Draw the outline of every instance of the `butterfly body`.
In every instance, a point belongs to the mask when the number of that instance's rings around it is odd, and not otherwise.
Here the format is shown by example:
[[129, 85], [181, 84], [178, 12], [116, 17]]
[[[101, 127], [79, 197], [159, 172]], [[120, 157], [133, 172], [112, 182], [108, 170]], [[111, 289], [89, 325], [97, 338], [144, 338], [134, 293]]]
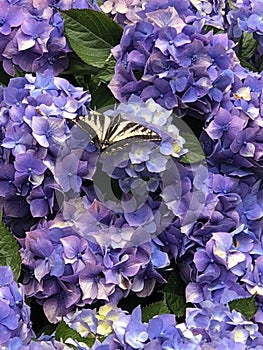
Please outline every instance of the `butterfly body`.
[[148, 141], [159, 142], [162, 140], [159, 134], [141, 124], [122, 119], [119, 115], [114, 117], [110, 117], [103, 114], [93, 113], [81, 117], [78, 117], [73, 121], [80, 129], [89, 134], [92, 143], [96, 145], [101, 152], [108, 151], [109, 149], [114, 150], [116, 149], [110, 146], [116, 146], [117, 149], [121, 149], [123, 145], [127, 145], [131, 141], [138, 142], [148, 140]]

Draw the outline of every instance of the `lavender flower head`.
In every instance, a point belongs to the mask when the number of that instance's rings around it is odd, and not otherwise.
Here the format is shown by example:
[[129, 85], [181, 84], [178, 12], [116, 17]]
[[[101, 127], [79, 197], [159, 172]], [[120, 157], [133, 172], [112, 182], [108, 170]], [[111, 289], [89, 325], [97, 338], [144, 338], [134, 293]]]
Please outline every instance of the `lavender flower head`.
[[[229, 307], [219, 304], [214, 304], [208, 301], [202, 303], [199, 307], [191, 308], [187, 308], [185, 323], [177, 324], [174, 315], [168, 314], [157, 315], [152, 318], [146, 323], [141, 321], [141, 311], [140, 306], [136, 307], [133, 312], [129, 314], [118, 308], [118, 316], [114, 317], [113, 327], [107, 328], [108, 323], [112, 318], [111, 311], [108, 312], [106, 318], [103, 318], [105, 330], [107, 329], [103, 343], [96, 341], [92, 348], [87, 347], [84, 343], [79, 343], [71, 339], [67, 339], [66, 343], [74, 345], [80, 349], [100, 349], [104, 345], [105, 349], [109, 349], [113, 346], [135, 349], [163, 349], [180, 348], [196, 350], [207, 349], [219, 349], [222, 344], [240, 349], [250, 348], [255, 349], [262, 346], [263, 338], [257, 326], [251, 321], [247, 321], [243, 315], [235, 311], [230, 311]], [[96, 319], [101, 319], [101, 311], [91, 310], [92, 316], [87, 317], [87, 310], [83, 310], [64, 319], [67, 324], [81, 332], [89, 329]], [[95, 326], [93, 329], [93, 335], [100, 335]], [[108, 309], [113, 311], [117, 309], [113, 306], [109, 304]]]
[[0, 340], [0, 344], [1, 348], [6, 346], [12, 339], [17, 337], [25, 344], [29, 342], [34, 335], [31, 327], [30, 314], [30, 308], [25, 304], [24, 297], [24, 292], [23, 287], [19, 285], [14, 281], [14, 277], [12, 272], [10, 268], [6, 266], [0, 266], [0, 303], [1, 307], [0, 326], [1, 331]]
[[36, 5], [30, 1], [20, 1], [18, 5], [14, 2], [1, 1], [0, 24], [0, 36], [1, 40], [0, 51], [0, 59], [3, 63], [4, 70], [10, 75], [15, 75], [15, 69], [26, 72], [43, 72], [47, 69], [51, 69], [56, 76], [67, 68], [69, 60], [68, 55], [71, 49], [64, 33], [64, 23], [58, 9], [65, 10], [72, 8], [86, 8], [101, 11], [96, 1], [73, 1], [50, 1], [46, 0]]
[[[64, 118], [72, 119], [85, 111], [89, 104], [90, 95], [81, 88], [76, 88], [63, 78], [54, 77], [53, 72], [49, 70], [43, 73], [38, 73], [35, 77], [29, 74], [22, 78], [13, 78], [3, 92], [3, 100], [1, 106], [1, 112], [7, 116], [3, 126], [1, 149], [3, 153], [3, 165], [0, 170], [1, 184], [1, 195], [4, 199], [4, 215], [7, 220], [11, 217], [22, 218], [27, 216], [29, 225], [42, 216], [47, 216], [54, 212], [55, 207], [55, 189], [57, 189], [52, 172], [59, 150], [69, 136], [69, 128]], [[20, 229], [21, 234], [29, 226]]]
[[[197, 110], [200, 114], [199, 118], [203, 118], [201, 114], [208, 116], [222, 99], [225, 92], [230, 88], [232, 80], [228, 73], [235, 65], [233, 43], [229, 41], [227, 35], [221, 34], [204, 33], [204, 21], [201, 14], [197, 21], [193, 8], [187, 1], [180, 3], [173, 1], [165, 1], [160, 9], [153, 0], [146, 5], [145, 9], [140, 13], [141, 19], [130, 25], [126, 25], [119, 45], [114, 48], [112, 52], [117, 61], [115, 68], [115, 74], [110, 82], [109, 86], [115, 97], [122, 102], [127, 101], [131, 95], [135, 94], [145, 100], [152, 98], [164, 108], [177, 110], [179, 115], [184, 115], [187, 111], [180, 108], [184, 103], [195, 116]], [[198, 7], [197, 1], [193, 5]]]

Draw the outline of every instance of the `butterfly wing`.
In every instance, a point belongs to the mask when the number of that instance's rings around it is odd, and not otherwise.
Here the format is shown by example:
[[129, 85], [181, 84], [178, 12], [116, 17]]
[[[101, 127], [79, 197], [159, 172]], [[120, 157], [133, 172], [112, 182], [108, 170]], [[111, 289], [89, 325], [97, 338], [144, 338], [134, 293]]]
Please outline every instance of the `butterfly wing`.
[[120, 117], [116, 117], [113, 123], [108, 130], [105, 141], [107, 141], [107, 145], [112, 145], [119, 142], [127, 140], [127, 144], [132, 138], [132, 141], [143, 141], [148, 140], [158, 142], [162, 140], [159, 134], [141, 124], [136, 123], [126, 120], [121, 120]]
[[[134, 141], [143, 141], [147, 140], [156, 142], [160, 142], [161, 138], [159, 134], [141, 124], [136, 123], [126, 120], [121, 119], [119, 115], [115, 117], [110, 117], [106, 115], [102, 114], [95, 113], [91, 113], [91, 114], [76, 118], [73, 122], [77, 125], [84, 131], [89, 134], [92, 141], [98, 145], [101, 151], [105, 151], [109, 147], [116, 144], [116, 149], [120, 149], [122, 147], [126, 144], [128, 144], [131, 139]], [[111, 148], [113, 151], [115, 148]]]
[[111, 118], [108, 117], [101, 114], [95, 113], [91, 113], [89, 114], [84, 116], [80, 116], [73, 120], [74, 123], [83, 131], [87, 133], [90, 137], [90, 139], [100, 147], [101, 144], [105, 138], [111, 123]]

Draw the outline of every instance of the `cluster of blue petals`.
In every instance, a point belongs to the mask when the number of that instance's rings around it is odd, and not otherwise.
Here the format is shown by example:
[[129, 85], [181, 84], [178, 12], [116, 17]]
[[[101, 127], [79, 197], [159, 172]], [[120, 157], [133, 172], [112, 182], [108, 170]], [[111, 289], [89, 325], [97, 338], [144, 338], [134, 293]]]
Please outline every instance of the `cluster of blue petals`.
[[91, 334], [95, 334], [99, 337], [103, 337], [103, 341], [97, 340], [92, 347], [87, 346], [83, 342], [70, 339], [65, 340], [66, 344], [75, 346], [80, 350], [95, 350], [127, 349], [131, 350], [140, 349], [154, 350], [171, 349], [201, 350], [218, 349], [222, 348], [239, 350], [252, 349], [258, 350], [262, 349], [263, 343], [263, 338], [257, 325], [251, 321], [248, 321], [243, 315], [236, 311], [230, 311], [228, 306], [207, 301], [200, 304], [198, 307], [186, 309], [186, 318], [184, 323], [177, 323], [174, 315], [170, 314], [164, 314], [153, 317], [147, 322], [142, 322], [142, 314], [139, 306], [135, 308], [131, 314], [124, 313], [124, 311], [109, 304], [106, 310], [80, 310], [70, 314], [65, 318], [65, 322], [72, 328], [80, 333], [83, 337]]
[[64, 23], [59, 10], [67, 10], [73, 8], [83, 8], [97, 10], [101, 10], [95, 1], [90, 2], [87, 0], [78, 0], [73, 2], [62, 0], [57, 1], [51, 0], [37, 1], [21, 0], [15, 1], [1, 0], [0, 5], [0, 60], [3, 65], [3, 69], [10, 75], [15, 75], [16, 71], [29, 72], [42, 72], [46, 69], [51, 69], [57, 75], [66, 69], [69, 61], [68, 54], [72, 51], [64, 34]]
[[[11, 272], [3, 266], [0, 280], [0, 344], [5, 350], [69, 349], [73, 346], [78, 349], [197, 349], [258, 349], [263, 349], [263, 224], [263, 125], [262, 108], [263, 76], [244, 68], [237, 57], [235, 43], [243, 33], [251, 34], [259, 43], [252, 62], [262, 53], [262, 1], [235, 2], [231, 11], [223, 1], [204, 2], [183, 0], [147, 1], [104, 1], [101, 8], [94, 2], [42, 2], [40, 7], [29, 1], [0, 1], [0, 59], [6, 72], [13, 76], [16, 69], [36, 73], [14, 78], [0, 90], [0, 194], [3, 204], [3, 219], [19, 242], [23, 266], [22, 283], [25, 294], [38, 300], [51, 324], [62, 320], [85, 337], [91, 333], [99, 336], [91, 348], [73, 339], [68, 339], [66, 345], [45, 337], [34, 342], [30, 323], [29, 308], [24, 304], [23, 293], [15, 283]], [[92, 95], [57, 75], [66, 68], [70, 48], [64, 35], [64, 25], [57, 8], [66, 9], [73, 7], [86, 8], [105, 11], [125, 28], [120, 43], [112, 51], [116, 60], [115, 73], [108, 87], [121, 105], [103, 112], [108, 117], [119, 115], [123, 118], [147, 126], [163, 137], [160, 143], [133, 143], [120, 151], [102, 155], [85, 132], [74, 124], [75, 119], [88, 113]], [[187, 309], [184, 323], [177, 323], [174, 315], [160, 315], [142, 323], [140, 307], [129, 314], [115, 306], [131, 293], [143, 298], [151, 295], [156, 288], [166, 283], [167, 270], [176, 265], [185, 286], [185, 300], [193, 305]], [[227, 305], [231, 300], [255, 296], [256, 312], [250, 321]], [[189, 129], [181, 130], [185, 120], [194, 125], [191, 137], [199, 147], [198, 161], [193, 161], [194, 152], [187, 140]], [[83, 307], [98, 303], [112, 309], [105, 313]], [[104, 190], [101, 175], [111, 184], [112, 194]], [[220, 30], [217, 34], [208, 30], [210, 25]]]

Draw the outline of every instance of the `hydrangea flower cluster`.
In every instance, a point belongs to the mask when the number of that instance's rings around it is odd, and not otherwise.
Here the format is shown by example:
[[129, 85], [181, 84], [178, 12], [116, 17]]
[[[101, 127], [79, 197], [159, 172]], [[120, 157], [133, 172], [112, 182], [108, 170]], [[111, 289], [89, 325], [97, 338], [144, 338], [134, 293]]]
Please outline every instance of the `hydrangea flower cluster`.
[[0, 266], [0, 337], [0, 346], [2, 350], [13, 338], [18, 338], [25, 343], [29, 341], [34, 334], [31, 328], [30, 313], [30, 308], [25, 304], [23, 287], [17, 284], [14, 280], [13, 273], [9, 267], [5, 266]]
[[262, 76], [243, 71], [236, 79], [232, 90], [225, 94], [217, 113], [206, 121], [205, 126], [200, 138], [207, 157], [211, 193], [209, 199], [213, 206], [209, 219], [206, 212], [200, 217], [190, 234], [200, 246], [193, 250], [191, 258], [194, 262], [194, 266], [186, 272], [186, 278], [189, 283], [186, 289], [187, 300], [196, 303], [205, 300], [212, 300], [216, 302], [226, 303], [241, 296], [245, 297], [256, 294], [258, 302], [257, 322], [262, 322], [261, 292], [258, 292], [257, 287], [261, 285], [260, 275], [258, 275], [258, 260], [262, 254], [262, 225], [263, 207], [262, 203], [263, 187], [261, 171], [262, 155], [262, 138], [263, 132], [260, 102], [262, 98]]
[[27, 72], [42, 72], [46, 69], [52, 69], [55, 75], [57, 75], [67, 68], [68, 62], [68, 53], [72, 51], [64, 34], [64, 24], [61, 15], [57, 9], [65, 10], [72, 8], [84, 8], [100, 10], [96, 2], [82, 1], [70, 2], [62, 0], [60, 1], [45, 0], [37, 3], [25, 0], [10, 2], [6, 0], [1, 0], [0, 7], [0, 61], [2, 61], [4, 70], [10, 75], [14, 75], [16, 70]]
[[[262, 155], [262, 120], [261, 111], [262, 89], [262, 78], [260, 74], [248, 72], [240, 64], [233, 50], [233, 45], [225, 34], [205, 34], [202, 22], [191, 22], [189, 15], [189, 5], [165, 3], [162, 10], [154, 10], [154, 2], [149, 2], [145, 7], [143, 20], [126, 26], [120, 44], [112, 51], [117, 59], [114, 78], [109, 85], [119, 100], [126, 100], [133, 93], [144, 99], [151, 97], [158, 103], [167, 108], [174, 108], [180, 115], [193, 116], [203, 120], [204, 126], [200, 139], [208, 161], [208, 193], [205, 199], [205, 205], [194, 225], [182, 225], [181, 220], [174, 220], [172, 225], [157, 237], [174, 253], [174, 257], [179, 261], [181, 274], [187, 284], [186, 291], [187, 301], [194, 303], [209, 300], [225, 304], [231, 300], [257, 293], [258, 306], [257, 321], [261, 320], [261, 298], [260, 294], [261, 278], [258, 274], [262, 247], [261, 241], [263, 209], [262, 202], [263, 188], [261, 171]], [[178, 251], [178, 242], [183, 242], [183, 249]]]
[[[1, 136], [1, 155], [0, 194], [4, 199], [4, 215], [8, 223], [16, 218], [15, 226], [11, 226], [14, 233], [21, 236], [25, 230], [29, 229], [35, 222], [54, 213], [55, 207], [55, 195], [54, 180], [51, 171], [61, 144], [62, 145], [70, 132], [64, 117], [71, 119], [84, 112], [89, 105], [90, 95], [81, 88], [75, 88], [66, 79], [54, 77], [53, 72], [49, 70], [44, 73], [38, 73], [36, 78], [29, 74], [24, 77], [11, 79], [9, 85], [2, 90], [1, 103], [1, 125], [3, 132]], [[45, 112], [57, 116], [48, 118], [40, 114]]]
[[[56, 323], [68, 312], [75, 309], [77, 305], [81, 306], [99, 301], [117, 301], [126, 294], [132, 291], [146, 295], [151, 292], [156, 282], [164, 283], [164, 279], [156, 270], [154, 263], [154, 255], [161, 255], [157, 267], [167, 266], [168, 260], [165, 253], [155, 253], [149, 241], [136, 247], [131, 247], [120, 249], [113, 249], [93, 243], [77, 234], [76, 230], [64, 223], [60, 221], [56, 222], [49, 222], [49, 226], [30, 231], [22, 242], [22, 248], [21, 253], [24, 265], [27, 269], [24, 274], [23, 284], [27, 295], [36, 297], [39, 303], [43, 304], [44, 311], [50, 322]], [[90, 207], [90, 214], [100, 215], [103, 208], [99, 205]], [[91, 225], [95, 225], [96, 216], [90, 215]], [[106, 224], [109, 217], [104, 209], [104, 219]]]
[[258, 69], [258, 62], [260, 66], [260, 60], [263, 50], [263, 39], [262, 14], [262, 2], [257, 0], [240, 1], [238, 0], [233, 2], [233, 7], [227, 14], [227, 26], [229, 35], [233, 40], [237, 41], [245, 34], [247, 34], [248, 39], [253, 41], [254, 38], [255, 51], [251, 56], [249, 60], [252, 68], [255, 64]]
[[[118, 152], [101, 159], [102, 163], [107, 172], [114, 175], [120, 189], [126, 194], [117, 209], [105, 200], [101, 201], [96, 198], [91, 181], [95, 183], [98, 152], [93, 149], [89, 150], [90, 141], [87, 134], [75, 127], [69, 129], [65, 119], [73, 119], [89, 100], [89, 95], [66, 84], [63, 79], [54, 77], [46, 71], [46, 75], [38, 74], [36, 78], [29, 75], [22, 79], [13, 79], [8, 87], [4, 89], [4, 99], [11, 91], [16, 91], [17, 81], [24, 88], [21, 111], [14, 116], [24, 132], [16, 143], [11, 139], [17, 134], [8, 134], [8, 128], [12, 131], [16, 123], [11, 119], [12, 109], [19, 107], [11, 105], [9, 110], [3, 100], [3, 113], [6, 117], [4, 127], [6, 131], [2, 142], [3, 158], [2, 169], [8, 169], [2, 176], [5, 221], [10, 222], [14, 217], [24, 222], [27, 217], [27, 227], [11, 227], [17, 229], [20, 235], [27, 230], [26, 237], [20, 239], [22, 260], [26, 268], [23, 281], [27, 295], [36, 297], [43, 306], [45, 313], [51, 322], [56, 322], [69, 311], [78, 306], [99, 301], [118, 300], [130, 292], [134, 292], [141, 297], [151, 294], [156, 284], [166, 282], [157, 270], [167, 267], [170, 261], [166, 247], [168, 230], [162, 239], [156, 238], [161, 229], [169, 226], [176, 216], [189, 224], [194, 222], [196, 215], [196, 201], [205, 196], [202, 187], [208, 173], [201, 168], [178, 163], [178, 158], [186, 152], [183, 148], [185, 140], [179, 135], [177, 127], [173, 125], [171, 111], [167, 111], [150, 99], [145, 103], [135, 98], [129, 105], [122, 104], [115, 110], [107, 110], [108, 116], [117, 113], [128, 118], [132, 115], [134, 121], [147, 122], [162, 134], [163, 140], [158, 149], [149, 143], [143, 148], [133, 144], [128, 153], [122, 152], [125, 159], [120, 160]], [[68, 107], [64, 105], [63, 90], [68, 90], [71, 94]], [[63, 193], [63, 208], [59, 211], [58, 194]], [[177, 251], [173, 250], [174, 257], [181, 253], [178, 240]], [[18, 210], [16, 201], [23, 201], [21, 205], [24, 211]], [[177, 177], [177, 188], [172, 188], [172, 182]], [[135, 193], [130, 201], [126, 201], [131, 191]], [[26, 138], [30, 140], [29, 145], [22, 141]], [[141, 181], [143, 177], [149, 178], [146, 182]], [[12, 172], [12, 182], [8, 170]], [[160, 195], [161, 184], [164, 188]], [[171, 194], [177, 195], [175, 200]]]
[[114, 18], [115, 21], [124, 26], [128, 23], [130, 22], [134, 22], [139, 18], [137, 13], [141, 11], [143, 7], [147, 4], [148, 0], [121, 0], [117, 2], [113, 0], [107, 0], [103, 2], [103, 3], [100, 7], [103, 12], [110, 15]]
[[86, 9], [100, 11], [100, 8], [96, 0], [60, 0], [56, 1], [52, 0], [49, 0], [49, 6], [51, 6], [57, 9], [65, 11], [65, 10], [74, 9]]
[[12, 338], [6, 346], [2, 347], [3, 350], [73, 350], [73, 348], [66, 345], [60, 342], [56, 341], [52, 338], [51, 340], [47, 339], [41, 339], [38, 341], [33, 341], [33, 339], [30, 343], [26, 344], [22, 342], [20, 338], [16, 337], [17, 338]]
[[25, 303], [24, 292], [24, 287], [14, 281], [14, 275], [9, 266], [0, 266], [0, 303], [1, 307], [0, 326], [1, 333], [0, 336], [0, 347], [4, 350], [71, 350], [68, 346], [60, 342], [54, 340], [54, 337], [41, 336], [37, 341], [35, 338], [35, 334], [32, 329], [32, 325], [30, 319], [31, 308]]
[[215, 2], [195, 0], [191, 0], [187, 3], [185, 0], [180, 6], [174, 1], [162, 1], [162, 4], [156, 1], [140, 0], [120, 0], [117, 2], [113, 0], [105, 0], [100, 7], [102, 11], [112, 16], [114, 20], [123, 26], [140, 21], [144, 18], [147, 11], [152, 11], [159, 10], [164, 8], [176, 6], [181, 9], [184, 9], [188, 5], [191, 12], [189, 10], [189, 16], [195, 16], [196, 19], [201, 20], [207, 25], [223, 29], [224, 25], [224, 17], [226, 8], [228, 5], [222, 0]]
[[[262, 97], [263, 84], [262, 73], [253, 73], [243, 68], [238, 59], [234, 41], [246, 32], [258, 42], [257, 55], [262, 52], [261, 1], [234, 1], [235, 9], [230, 10], [224, 1], [168, 0], [163, 1], [107, 0], [99, 7], [95, 1], [44, 1], [39, 6], [34, 2], [0, 0], [0, 58], [7, 73], [14, 74], [15, 69], [23, 71], [37, 71], [36, 77], [30, 74], [11, 79], [8, 86], [0, 88], [0, 195], [3, 206], [3, 218], [19, 241], [23, 267], [22, 279], [23, 289], [17, 286], [9, 269], [0, 266], [0, 344], [5, 350], [78, 349], [211, 349], [263, 349], [263, 309], [263, 179], [262, 175], [263, 141]], [[88, 113], [91, 95], [83, 89], [75, 87], [65, 79], [55, 76], [65, 69], [70, 49], [64, 34], [64, 24], [57, 9], [87, 8], [106, 12], [125, 28], [120, 43], [112, 52], [117, 61], [114, 76], [108, 87], [121, 104], [103, 112], [105, 118], [120, 117], [148, 128], [160, 135], [161, 142], [124, 142], [101, 152], [91, 135], [77, 126], [79, 117]], [[186, 287], [185, 300], [193, 305], [187, 309], [183, 323], [177, 324], [175, 315], [166, 314], [153, 317], [147, 322], [142, 321], [141, 309], [138, 305], [131, 314], [115, 306], [127, 297], [147, 298], [162, 285], [175, 265]], [[41, 304], [49, 323], [56, 323], [63, 320], [84, 337], [97, 337], [91, 348], [75, 339], [67, 339], [67, 345], [54, 340], [54, 335], [33, 340], [29, 311], [23, 300], [23, 292]], [[235, 299], [254, 297], [257, 310], [250, 321], [236, 311], [230, 311], [228, 303]], [[214, 34], [207, 26], [228, 30], [229, 34]], [[187, 129], [184, 119], [193, 125], [193, 130]]]
[[163, 107], [177, 111], [179, 115], [190, 114], [203, 119], [216, 112], [226, 92], [231, 88], [234, 78], [233, 70], [237, 63], [233, 49], [234, 42], [229, 41], [227, 34], [215, 34], [211, 32], [205, 33], [204, 28], [205, 20], [197, 20], [188, 1], [177, 2], [169, 1], [163, 2], [161, 7], [151, 0], [145, 7], [140, 20], [133, 24], [125, 26], [121, 41], [113, 50], [113, 54], [117, 61], [115, 68], [115, 74], [109, 85], [110, 89], [118, 100], [126, 102], [132, 93], [139, 96], [144, 100], [152, 98]]
[[227, 349], [260, 349], [263, 345], [263, 339], [262, 335], [259, 331], [258, 326], [251, 321], [247, 321], [243, 315], [235, 311], [230, 311], [228, 307], [221, 304], [215, 304], [207, 301], [202, 303], [199, 307], [186, 309], [186, 321], [177, 325], [174, 315], [168, 314], [159, 315], [152, 318], [147, 322], [142, 322], [142, 319], [140, 307], [135, 308], [131, 315], [109, 304], [106, 309], [92, 310], [81, 310], [69, 315], [64, 319], [69, 326], [77, 331], [84, 337], [93, 334], [106, 337], [101, 344], [98, 340], [91, 348], [82, 343], [69, 339], [65, 343], [74, 344], [78, 349], [109, 349], [113, 348], [128, 349], [177, 349], [198, 350], [219, 349], [223, 346]]

